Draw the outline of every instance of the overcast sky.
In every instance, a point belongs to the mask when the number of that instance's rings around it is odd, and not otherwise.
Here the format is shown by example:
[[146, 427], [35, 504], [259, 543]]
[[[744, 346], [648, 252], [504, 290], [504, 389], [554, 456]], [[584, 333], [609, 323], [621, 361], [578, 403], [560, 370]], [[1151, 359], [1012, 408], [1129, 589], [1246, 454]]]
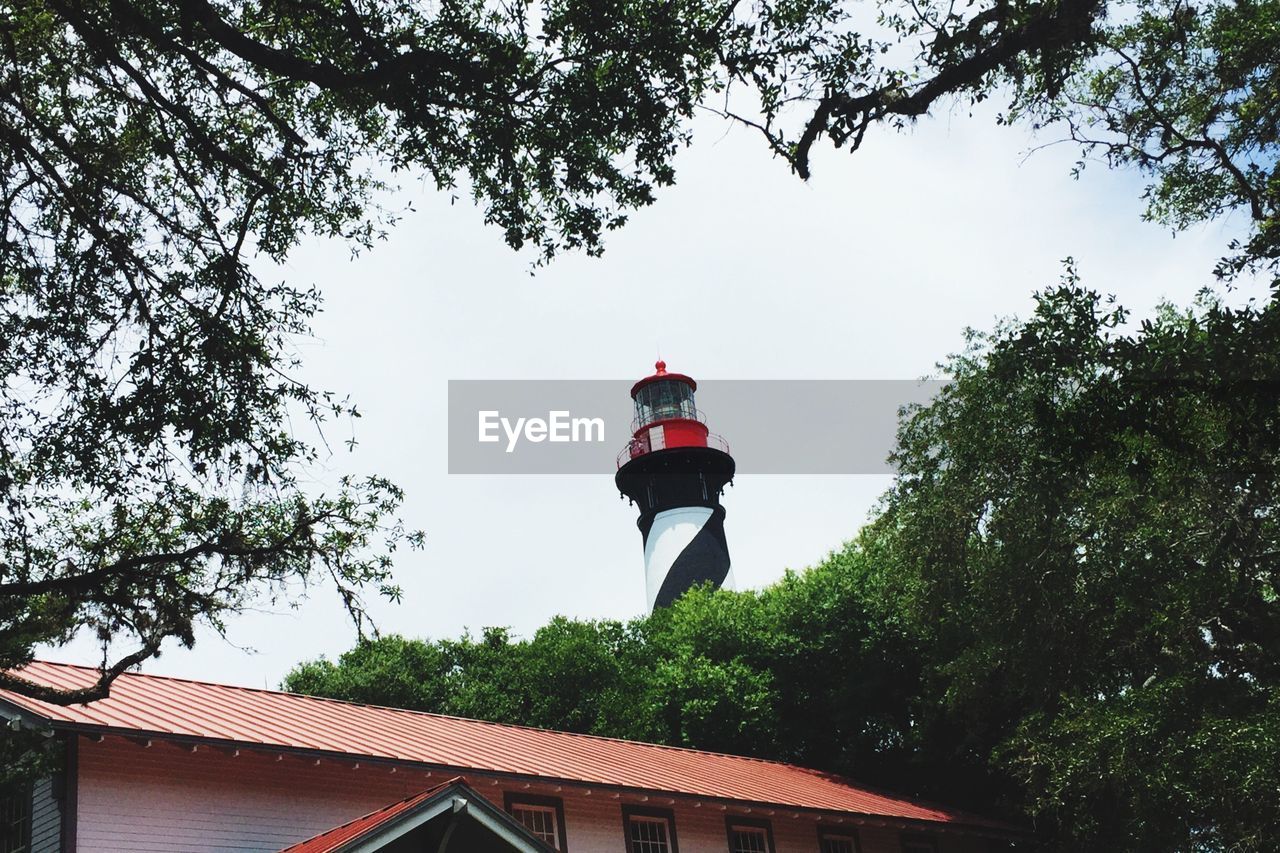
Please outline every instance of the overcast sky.
[[[1092, 166], [1078, 182], [1069, 173], [1078, 152], [1062, 145], [1024, 157], [1041, 139], [959, 111], [923, 121], [910, 134], [874, 133], [856, 155], [822, 150], [809, 184], [800, 183], [748, 130], [728, 130], [717, 118], [700, 122], [694, 146], [678, 158], [678, 183], [610, 239], [603, 259], [567, 256], [530, 278], [529, 259], [509, 251], [475, 208], [424, 186], [407, 186], [401, 198], [416, 208], [376, 250], [353, 260], [344, 244], [315, 242], [297, 251], [285, 273], [298, 285], [318, 284], [327, 301], [313, 340], [302, 343], [307, 381], [351, 396], [363, 412], [354, 453], [342, 448], [346, 425], [329, 428], [334, 453], [316, 475], [320, 483], [348, 472], [385, 474], [407, 490], [404, 519], [427, 533], [426, 549], [398, 555], [395, 575], [405, 594], [400, 605], [370, 602], [382, 631], [437, 638], [501, 624], [527, 635], [556, 613], [585, 618], [629, 618], [645, 607], [641, 541], [634, 508], [619, 500], [610, 471], [575, 477], [460, 477], [447, 474], [445, 412], [448, 379], [636, 379], [650, 372], [659, 349], [670, 367], [708, 383], [720, 379], [907, 379], [933, 373], [937, 362], [961, 346], [964, 327], [989, 328], [998, 317], [1028, 314], [1033, 290], [1056, 283], [1064, 256], [1074, 255], [1087, 286], [1116, 295], [1141, 317], [1165, 298], [1185, 305], [1208, 282], [1234, 222], [1173, 236], [1159, 226], [1141, 222], [1140, 177]], [[885, 477], [740, 477], [725, 497], [727, 536], [739, 587], [758, 587], [820, 559], [855, 533], [889, 483]], [[332, 591], [317, 587], [300, 609], [255, 611], [231, 622], [229, 644], [206, 631], [193, 651], [170, 646], [146, 671], [272, 687], [299, 660], [341, 654], [356, 638]], [[81, 644], [47, 653], [58, 659], [95, 663], [93, 647]], [[708, 413], [712, 428], [733, 441], [734, 426]]]

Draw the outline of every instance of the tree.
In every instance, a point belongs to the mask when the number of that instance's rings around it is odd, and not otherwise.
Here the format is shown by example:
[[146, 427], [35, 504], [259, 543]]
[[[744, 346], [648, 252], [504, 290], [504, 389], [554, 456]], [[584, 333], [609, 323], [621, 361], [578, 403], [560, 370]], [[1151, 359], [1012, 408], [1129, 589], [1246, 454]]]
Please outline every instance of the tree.
[[634, 627], [611, 621], [583, 622], [557, 617], [526, 640], [514, 640], [505, 629], [487, 628], [480, 637], [430, 642], [392, 635], [364, 640], [333, 663], [322, 658], [298, 665], [285, 679], [289, 691], [509, 723], [645, 739], [661, 738], [646, 705], [653, 666]]
[[[566, 247], [598, 252], [600, 235], [672, 178], [668, 158], [684, 136], [679, 123], [708, 84], [720, 7], [695, 3], [546, 4], [535, 29], [526, 5], [315, 2], [311, 0], [225, 4], [194, 0], [0, 3], [0, 686], [59, 703], [103, 697], [116, 674], [156, 654], [166, 638], [192, 644], [196, 623], [213, 624], [264, 594], [294, 600], [298, 583], [328, 577], [359, 624], [362, 587], [394, 596], [389, 559], [397, 545], [416, 538], [393, 518], [401, 493], [383, 478], [346, 478], [334, 494], [314, 494], [299, 479], [318, 449], [289, 427], [291, 417], [316, 422], [359, 413], [343, 399], [298, 382], [292, 345], [319, 306], [319, 293], [291, 282], [263, 282], [249, 268], [254, 255], [278, 261], [307, 233], [338, 236], [366, 248], [395, 217], [376, 207], [384, 176], [403, 170], [424, 171], [446, 190], [463, 181], [513, 246], [533, 244], [544, 257]], [[88, 689], [69, 691], [38, 687], [14, 674], [40, 643], [57, 643], [85, 630], [103, 642], [102, 678]]]
[[556, 617], [527, 639], [514, 639], [504, 629], [487, 629], [480, 637], [427, 641], [391, 636], [367, 639], [334, 661], [320, 659], [299, 664], [285, 679], [284, 688], [295, 692], [526, 725], [796, 761], [908, 790], [922, 790], [904, 752], [907, 702], [917, 678], [910, 649], [892, 620], [873, 621], [867, 591], [874, 586], [860, 552], [852, 546], [802, 574], [791, 574], [760, 593], [693, 589], [670, 607], [626, 624], [611, 621], [585, 622]]
[[[1179, 0], [1124, 5], [1094, 0], [985, 0], [958, 11], [953, 4], [883, 1], [877, 25], [858, 6], [830, 0], [709, 0], [510, 3], [269, 0], [235, 4], [205, 0], [14, 0], [0, 5], [0, 606], [0, 671], [29, 661], [35, 647], [88, 629], [104, 642], [102, 680], [84, 691], [51, 691], [5, 674], [3, 686], [58, 702], [102, 697], [117, 673], [157, 653], [167, 637], [190, 643], [196, 623], [214, 624], [252, 599], [322, 575], [332, 579], [358, 621], [361, 589], [371, 585], [394, 596], [387, 557], [407, 536], [394, 517], [399, 491], [382, 478], [347, 479], [333, 495], [310, 494], [298, 484], [316, 449], [288, 426], [290, 412], [318, 423], [357, 412], [345, 400], [297, 382], [292, 345], [319, 306], [319, 294], [294, 282], [261, 282], [249, 268], [254, 256], [280, 261], [305, 233], [338, 236], [366, 248], [396, 219], [377, 202], [398, 172], [426, 173], [441, 189], [469, 191], [512, 246], [529, 246], [544, 261], [565, 248], [601, 252], [602, 236], [675, 179], [671, 162], [696, 107], [714, 109], [750, 124], [805, 178], [818, 139], [856, 148], [872, 125], [903, 125], [948, 98], [978, 101], [1007, 90], [1012, 100], [1007, 117], [1065, 126], [1086, 148], [1153, 174], [1150, 214], [1177, 227], [1244, 208], [1253, 229], [1218, 271], [1225, 276], [1276, 262], [1276, 0], [1192, 7]], [[757, 118], [737, 107], [758, 101]]]
[[[1275, 304], [1232, 309], [1212, 301], [1132, 326], [1124, 310], [1069, 281], [1038, 296], [1035, 316], [971, 338], [971, 347], [945, 365], [953, 378], [935, 400], [903, 417], [895, 459], [899, 472], [875, 519], [838, 553], [759, 592], [693, 590], [672, 605], [627, 625], [554, 621], [525, 642], [491, 630], [479, 641], [369, 641], [337, 661], [304, 663], [285, 680], [289, 690], [382, 703], [410, 694], [415, 708], [788, 760], [1034, 824], [1047, 850], [1267, 850], [1280, 829], [1280, 312]], [[440, 653], [448, 663], [407, 671]]]
[[[784, 21], [776, 32], [763, 25], [758, 32], [770, 47], [804, 40], [808, 49], [738, 66], [731, 55], [725, 64], [731, 78], [751, 82], [760, 94], [762, 117], [728, 115], [761, 131], [774, 151], [808, 179], [813, 146], [822, 138], [855, 151], [873, 126], [903, 127], [941, 103], [1008, 99], [1002, 122], [1024, 120], [1058, 140], [1072, 140], [1082, 148], [1081, 169], [1088, 157], [1099, 156], [1112, 166], [1134, 166], [1149, 176], [1147, 217], [1179, 229], [1241, 210], [1248, 218], [1247, 237], [1234, 241], [1216, 273], [1227, 280], [1246, 270], [1271, 274], [1274, 287], [1280, 255], [1280, 187], [1278, 130], [1280, 76], [1273, 59], [1279, 47], [1280, 4], [1270, 0], [1195, 3], [1182, 0], [1123, 3], [1100, 0], [996, 0], [959, 5], [949, 0], [880, 1], [878, 27], [868, 25], [852, 6], [819, 10], [820, 4], [779, 5], [775, 11]], [[813, 106], [798, 125], [796, 104]], [[796, 26], [806, 16], [821, 23]]]
[[1187, 312], [1171, 309], [1131, 330], [1124, 311], [1071, 282], [1039, 296], [1034, 318], [972, 339], [972, 349], [949, 363], [954, 379], [937, 399], [903, 422], [896, 459], [900, 471], [878, 518], [861, 536], [861, 546], [882, 575], [887, 603], [918, 640], [923, 674], [912, 712], [916, 748], [937, 754], [950, 742], [957, 761], [988, 774], [1073, 850], [1268, 850], [1280, 827], [1280, 512], [1280, 314], [1274, 305], [1230, 309], [1211, 301]]

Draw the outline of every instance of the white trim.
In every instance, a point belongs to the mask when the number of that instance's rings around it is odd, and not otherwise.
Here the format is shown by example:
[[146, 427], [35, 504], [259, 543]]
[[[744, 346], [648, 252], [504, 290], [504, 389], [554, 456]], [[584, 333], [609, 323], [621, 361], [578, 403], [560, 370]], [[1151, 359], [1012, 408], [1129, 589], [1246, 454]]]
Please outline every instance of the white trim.
[[730, 823], [729, 830], [731, 847], [729, 853], [742, 853], [739, 849], [733, 846], [734, 836], [739, 834], [758, 837], [761, 843], [761, 853], [771, 853], [768, 830], [764, 827], [752, 824]]
[[[560, 849], [559, 839], [560, 831], [558, 809], [554, 806], [524, 802], [513, 797], [510, 809], [511, 817], [533, 835], [556, 850]], [[517, 813], [521, 811], [540, 814], [546, 816], [548, 820], [550, 839], [542, 838], [540, 834], [521, 819]]]
[[476, 821], [508, 844], [519, 853], [546, 853], [540, 842], [523, 833], [523, 826], [518, 832], [509, 825], [513, 818], [498, 811], [477, 794], [472, 799], [461, 794], [469, 790], [458, 785], [453, 785], [460, 792], [441, 798], [439, 802], [425, 804], [406, 818], [392, 821], [386, 826], [379, 827], [370, 835], [338, 848], [341, 853], [377, 853], [388, 845], [448, 811], [454, 812], [455, 819], [464, 815]]
[[661, 842], [667, 853], [671, 853], [673, 849], [672, 840], [672, 820], [666, 816], [639, 814], [628, 814], [626, 847], [629, 851], [639, 844], [649, 845], [659, 843], [651, 839], [636, 840], [631, 833], [631, 826], [637, 823], [644, 823], [660, 825], [663, 827], [663, 841]]

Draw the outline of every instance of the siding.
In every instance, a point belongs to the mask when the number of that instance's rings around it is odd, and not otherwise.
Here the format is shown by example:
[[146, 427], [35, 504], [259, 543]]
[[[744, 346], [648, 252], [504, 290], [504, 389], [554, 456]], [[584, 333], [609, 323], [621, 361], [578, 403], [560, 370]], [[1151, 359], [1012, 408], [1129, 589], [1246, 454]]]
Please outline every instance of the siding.
[[168, 851], [275, 851], [430, 786], [425, 774], [391, 773], [385, 768], [353, 768], [328, 761], [317, 766], [300, 758], [245, 751], [236, 757], [203, 745], [195, 754], [180, 745], [156, 741], [148, 748], [127, 739], [110, 737], [99, 743], [81, 739], [79, 757], [80, 782], [77, 807], [77, 853]]
[[[366, 765], [354, 770], [350, 762], [320, 761], [243, 750], [238, 756], [202, 745], [194, 754], [188, 748], [159, 741], [148, 747], [124, 738], [109, 737], [100, 743], [80, 740], [76, 853], [226, 851], [273, 852], [442, 781], [440, 772], [430, 777], [424, 771], [402, 770], [393, 774], [386, 765]], [[624, 853], [621, 804], [639, 802], [633, 797], [614, 798], [611, 793], [568, 788], [558, 793], [550, 786], [535, 786], [530, 792], [563, 798], [568, 849], [572, 853]], [[726, 853], [725, 814], [718, 805], [660, 801], [651, 804], [674, 810], [680, 853]], [[817, 853], [817, 825], [813, 819], [780, 813], [771, 818], [777, 853]], [[900, 853], [897, 830], [865, 825], [859, 829], [863, 853]], [[939, 853], [986, 853], [985, 840], [945, 833], [939, 836]], [[504, 788], [482, 777], [468, 781], [501, 809]], [[516, 797], [524, 786], [514, 782], [510, 787]]]
[[[610, 796], [574, 797], [563, 795], [569, 853], [621, 853], [625, 850], [621, 809], [622, 800], [614, 800]], [[654, 805], [674, 812], [679, 853], [727, 853], [726, 815], [734, 812], [721, 811], [717, 804], [705, 804], [699, 808], [681, 801], [671, 804], [665, 799], [656, 798], [644, 805]], [[776, 853], [818, 853], [818, 824], [808, 816], [791, 817], [792, 812], [778, 811], [770, 817], [757, 809], [749, 817], [770, 821]], [[901, 853], [900, 834], [897, 829], [869, 826], [857, 827], [863, 853]], [[938, 833], [939, 853], [986, 853], [990, 847], [985, 839], [951, 833]], [[847, 833], [847, 823], [838, 828]]]
[[31, 853], [58, 853], [61, 849], [61, 830], [62, 812], [60, 804], [54, 793], [54, 782], [52, 778], [46, 778], [35, 783], [32, 793], [33, 802], [31, 824]]

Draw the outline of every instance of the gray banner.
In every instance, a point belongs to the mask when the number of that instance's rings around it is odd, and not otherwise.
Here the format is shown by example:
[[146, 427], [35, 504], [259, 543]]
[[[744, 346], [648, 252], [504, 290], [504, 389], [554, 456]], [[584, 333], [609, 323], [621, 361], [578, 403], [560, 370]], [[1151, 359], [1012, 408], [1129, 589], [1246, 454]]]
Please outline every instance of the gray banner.
[[[700, 380], [695, 403], [711, 432], [722, 436], [736, 462], [738, 474], [819, 475], [892, 474], [888, 458], [894, 446], [898, 417], [903, 407], [927, 402], [941, 389], [944, 381], [894, 380]], [[632, 435], [633, 414], [629, 380], [450, 380], [448, 384], [448, 462], [450, 475], [515, 475], [612, 474]]]

